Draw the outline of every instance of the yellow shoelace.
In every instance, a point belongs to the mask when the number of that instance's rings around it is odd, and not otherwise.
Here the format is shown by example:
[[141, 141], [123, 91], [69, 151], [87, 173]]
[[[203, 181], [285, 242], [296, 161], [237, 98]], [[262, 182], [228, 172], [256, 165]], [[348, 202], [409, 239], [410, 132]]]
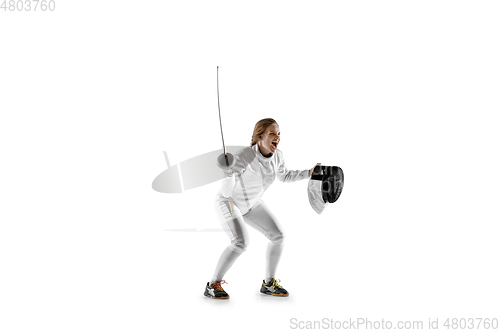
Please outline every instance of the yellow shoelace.
[[284, 289], [283, 287], [278, 284], [278, 282], [281, 282], [279, 279], [277, 280], [273, 278], [272, 282], [273, 286], [283, 289]]

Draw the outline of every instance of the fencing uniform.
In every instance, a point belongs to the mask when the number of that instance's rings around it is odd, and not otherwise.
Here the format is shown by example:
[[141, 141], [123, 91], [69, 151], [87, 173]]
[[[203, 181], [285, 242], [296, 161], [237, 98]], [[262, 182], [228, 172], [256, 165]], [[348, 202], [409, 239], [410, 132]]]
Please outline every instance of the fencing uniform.
[[235, 261], [245, 250], [248, 244], [248, 236], [245, 224], [249, 225], [265, 235], [269, 240], [266, 256], [266, 267], [265, 278], [268, 280], [275, 277], [275, 272], [281, 255], [283, 244], [283, 233], [278, 221], [261, 198], [268, 187], [274, 182], [275, 178], [284, 182], [292, 182], [309, 178], [309, 170], [288, 170], [284, 161], [282, 152], [278, 149], [271, 157], [262, 156], [257, 144], [250, 147], [243, 148], [234, 155], [236, 161], [231, 173], [226, 173], [226, 177], [222, 180], [221, 187], [215, 198], [215, 207], [216, 213], [224, 230], [231, 240], [231, 244], [224, 250], [219, 260], [211, 282], [220, 281]]

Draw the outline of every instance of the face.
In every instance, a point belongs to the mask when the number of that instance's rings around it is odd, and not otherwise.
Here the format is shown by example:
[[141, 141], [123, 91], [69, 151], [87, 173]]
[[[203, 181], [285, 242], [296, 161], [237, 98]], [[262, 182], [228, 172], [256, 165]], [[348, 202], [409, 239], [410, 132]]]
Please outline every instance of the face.
[[267, 155], [270, 153], [275, 153], [277, 148], [280, 141], [280, 131], [279, 127], [276, 123], [269, 126], [261, 136], [258, 143], [260, 150], [263, 155]]

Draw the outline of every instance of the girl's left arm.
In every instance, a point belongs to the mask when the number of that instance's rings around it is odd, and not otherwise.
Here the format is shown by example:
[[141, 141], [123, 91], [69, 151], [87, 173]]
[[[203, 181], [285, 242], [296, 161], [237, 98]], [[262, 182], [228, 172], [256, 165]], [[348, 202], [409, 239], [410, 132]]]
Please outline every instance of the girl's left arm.
[[282, 154], [281, 151], [278, 151], [278, 163], [277, 176], [278, 180], [282, 181], [283, 182], [292, 182], [310, 178], [310, 170], [288, 170]]

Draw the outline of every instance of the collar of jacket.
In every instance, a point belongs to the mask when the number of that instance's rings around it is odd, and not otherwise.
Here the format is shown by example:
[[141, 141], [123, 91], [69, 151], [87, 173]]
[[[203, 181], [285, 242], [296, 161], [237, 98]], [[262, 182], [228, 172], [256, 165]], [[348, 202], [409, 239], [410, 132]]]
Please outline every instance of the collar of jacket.
[[258, 147], [258, 144], [256, 144], [252, 146], [252, 148], [254, 151], [260, 162], [264, 163], [268, 163], [272, 161], [275, 157], [276, 153], [272, 154], [273, 155], [269, 157], [265, 157], [260, 151]]

